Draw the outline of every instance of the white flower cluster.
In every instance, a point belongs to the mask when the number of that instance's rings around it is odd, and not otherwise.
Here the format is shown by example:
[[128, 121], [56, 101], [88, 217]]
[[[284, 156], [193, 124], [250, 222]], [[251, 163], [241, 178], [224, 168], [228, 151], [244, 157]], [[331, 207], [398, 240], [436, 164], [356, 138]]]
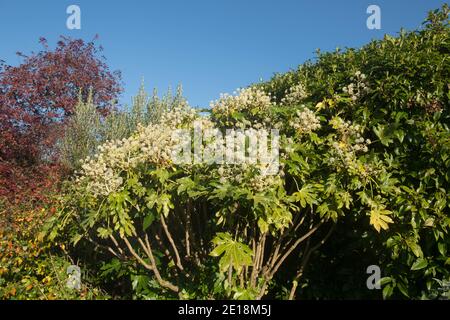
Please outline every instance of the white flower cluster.
[[292, 87], [285, 92], [285, 97], [280, 102], [284, 105], [295, 105], [300, 103], [307, 97], [307, 93], [305, 87], [301, 83]]
[[355, 102], [370, 90], [369, 89], [367, 85], [366, 77], [367, 76], [359, 71], [358, 70], [353, 78], [352, 76], [351, 79], [352, 83], [351, 83], [347, 86], [343, 88], [343, 92], [349, 94], [353, 102]]
[[249, 185], [251, 189], [255, 192], [261, 192], [266, 191], [270, 188], [277, 186], [283, 183], [283, 182], [280, 176], [273, 176], [257, 175], [252, 178]]
[[256, 165], [221, 165], [217, 170], [220, 177], [219, 181], [223, 184], [227, 182], [232, 183], [243, 184], [247, 185], [249, 189], [256, 193], [265, 191], [272, 187], [282, 184], [283, 180], [284, 172], [280, 170], [279, 175], [269, 175], [262, 173], [269, 168], [265, 165], [258, 164]]
[[123, 181], [120, 175], [124, 171], [132, 169], [143, 163], [149, 163], [159, 167], [163, 167], [172, 165], [172, 150], [179, 142], [172, 134], [173, 130], [182, 125], [191, 123], [196, 116], [196, 111], [192, 109], [182, 108], [178, 108], [168, 112], [163, 116], [160, 123], [147, 126], [148, 127], [139, 126], [137, 132], [129, 138], [120, 140], [107, 142], [103, 145], [98, 147], [98, 152], [93, 159], [88, 158], [84, 161], [80, 175], [77, 179], [77, 183], [86, 183], [87, 190], [95, 196], [106, 196], [113, 192], [118, 191], [122, 185]]
[[309, 109], [305, 107], [302, 111], [298, 110], [296, 112], [296, 117], [292, 120], [290, 122], [290, 126], [296, 129], [299, 133], [303, 134], [312, 132], [320, 128], [321, 127], [319, 118], [316, 116], [314, 112]]
[[264, 130], [258, 130], [251, 128], [244, 131], [241, 130], [233, 131], [230, 137], [234, 140], [234, 143], [222, 145], [224, 158], [217, 171], [220, 183], [234, 183], [247, 185], [249, 189], [255, 192], [262, 192], [274, 186], [282, 183], [283, 171], [280, 169], [278, 143], [273, 140], [279, 138], [272, 133], [269, 133]]
[[269, 109], [273, 106], [270, 95], [268, 95], [263, 91], [259, 89], [254, 87], [249, 87], [251, 88], [238, 89], [235, 95], [221, 94], [219, 99], [210, 103], [213, 113], [229, 115], [237, 111], [256, 109], [259, 111], [264, 111]]
[[362, 151], [363, 152], [368, 152], [368, 147], [367, 145], [371, 143], [370, 139], [364, 139], [362, 136], [363, 131], [360, 125], [353, 124], [349, 121], [345, 121], [339, 117], [334, 117], [330, 122], [333, 128], [339, 132], [342, 140], [341, 140], [346, 146], [349, 151], [356, 152]]
[[[279, 121], [276, 123], [270, 115], [271, 108], [275, 106], [270, 95], [259, 89], [254, 87], [243, 89], [239, 89], [234, 94], [234, 95], [222, 94], [218, 100], [211, 102], [212, 114], [215, 118], [222, 122], [222, 125], [229, 126], [231, 125], [239, 129], [244, 129], [253, 128], [258, 130], [261, 129], [280, 129], [283, 127], [283, 123]], [[230, 116], [236, 112], [247, 113], [248, 116], [237, 119], [230, 119]]]
[[177, 107], [169, 111], [162, 114], [161, 119], [157, 122], [163, 125], [169, 126], [173, 129], [182, 126], [190, 125], [198, 116], [196, 110], [187, 106], [183, 104], [183, 105]]
[[[331, 143], [337, 157], [341, 159], [346, 166], [348, 168], [355, 173], [363, 175], [367, 175], [369, 169], [367, 166], [363, 166], [358, 162], [356, 154], [360, 152], [364, 153], [368, 152], [368, 146], [371, 142], [370, 139], [364, 139], [362, 136], [363, 130], [360, 125], [353, 124], [349, 121], [345, 121], [339, 117], [334, 117], [330, 122], [333, 128], [338, 131], [340, 140]], [[336, 158], [331, 158], [330, 161], [332, 163], [336, 162]]]

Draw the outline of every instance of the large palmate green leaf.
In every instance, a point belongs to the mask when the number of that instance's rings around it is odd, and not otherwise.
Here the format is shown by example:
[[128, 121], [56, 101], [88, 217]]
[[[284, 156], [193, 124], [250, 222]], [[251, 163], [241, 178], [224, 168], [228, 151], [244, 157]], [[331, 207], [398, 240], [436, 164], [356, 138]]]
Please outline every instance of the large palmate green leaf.
[[209, 254], [215, 257], [222, 256], [219, 262], [220, 271], [224, 272], [228, 270], [230, 266], [234, 268], [238, 273], [242, 270], [242, 267], [252, 265], [252, 260], [253, 252], [248, 246], [233, 239], [229, 233], [217, 233], [216, 237], [212, 241], [215, 246], [214, 250]]
[[304, 185], [300, 190], [296, 192], [292, 195], [292, 199], [295, 201], [300, 202], [301, 207], [305, 208], [307, 205], [311, 205], [317, 203], [317, 186], [310, 185], [308, 184], [309, 185]]
[[370, 211], [370, 224], [374, 226], [374, 227], [379, 233], [381, 229], [387, 230], [389, 228], [388, 224], [393, 222], [393, 221], [388, 215], [392, 214], [392, 212], [388, 210], [381, 208], [375, 208]]

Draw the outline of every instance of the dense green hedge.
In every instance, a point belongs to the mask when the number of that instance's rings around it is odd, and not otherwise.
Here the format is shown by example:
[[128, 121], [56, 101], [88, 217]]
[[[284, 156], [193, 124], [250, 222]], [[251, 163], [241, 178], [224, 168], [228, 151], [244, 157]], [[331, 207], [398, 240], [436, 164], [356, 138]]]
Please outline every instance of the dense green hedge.
[[[376, 297], [376, 293], [367, 291], [361, 271], [371, 264], [379, 265], [385, 278], [383, 296], [418, 298], [435, 291], [441, 284], [433, 279], [450, 279], [449, 194], [450, 165], [449, 152], [450, 46], [448, 18], [448, 7], [444, 6], [442, 10], [431, 12], [421, 30], [412, 32], [401, 31], [398, 37], [385, 36], [384, 40], [374, 41], [360, 49], [319, 54], [316, 61], [304, 64], [295, 71], [279, 75], [261, 86], [265, 91], [273, 94], [280, 102], [289, 87], [298, 82], [304, 83], [311, 94], [307, 101], [313, 104], [320, 102], [323, 106], [322, 115], [328, 116], [337, 114], [350, 121], [359, 123], [369, 129], [369, 137], [373, 142], [370, 149], [373, 155], [388, 168], [389, 176], [381, 187], [398, 189], [388, 197], [389, 208], [394, 212], [395, 224], [387, 231], [378, 235], [371, 231], [364, 220], [350, 218], [342, 220], [335, 235], [317, 256], [315, 264], [326, 267], [327, 272], [311, 270], [308, 275], [310, 288], [304, 291], [304, 297]], [[357, 70], [367, 75], [366, 83], [370, 91], [354, 104], [346, 103], [351, 95], [345, 90]]]

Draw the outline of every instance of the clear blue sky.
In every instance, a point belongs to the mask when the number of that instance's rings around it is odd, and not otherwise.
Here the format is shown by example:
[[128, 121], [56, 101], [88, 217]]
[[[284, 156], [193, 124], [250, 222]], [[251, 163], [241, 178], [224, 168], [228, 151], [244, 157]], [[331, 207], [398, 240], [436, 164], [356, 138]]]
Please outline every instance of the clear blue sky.
[[[39, 49], [38, 38], [44, 35], [53, 46], [59, 34], [89, 40], [99, 33], [99, 42], [105, 49], [104, 54], [112, 70], [118, 69], [122, 71], [125, 91], [121, 98], [122, 103], [129, 103], [131, 98], [136, 92], [143, 76], [148, 92], [155, 86], [162, 92], [170, 85], [174, 88], [179, 82], [183, 85], [185, 94], [191, 105], [205, 107], [223, 92], [230, 92], [263, 79], [267, 80], [276, 72], [284, 72], [315, 56], [314, 51], [319, 48], [324, 51], [333, 50], [337, 47], [359, 47], [374, 38], [380, 38], [386, 33], [394, 35], [402, 28], [414, 29], [420, 26], [428, 11], [439, 7], [446, 1], [430, 0], [347, 0], [343, 1], [329, 0], [205, 0], [201, 1], [187, 0], [182, 1], [106, 0], [42, 0], [38, 1], [10, 0], [0, 0], [0, 58], [13, 65], [21, 62], [15, 55], [16, 51], [28, 52]], [[82, 30], [67, 30], [66, 25], [66, 9], [71, 3], [81, 7]], [[370, 30], [366, 28], [367, 8], [371, 4], [380, 5], [382, 15], [382, 30]]]

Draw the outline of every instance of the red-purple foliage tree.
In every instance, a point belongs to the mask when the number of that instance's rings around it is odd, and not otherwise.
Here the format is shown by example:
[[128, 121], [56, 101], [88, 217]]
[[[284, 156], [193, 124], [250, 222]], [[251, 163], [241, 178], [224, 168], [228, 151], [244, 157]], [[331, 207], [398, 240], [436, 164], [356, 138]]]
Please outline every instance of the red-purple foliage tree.
[[19, 52], [19, 56], [23, 57], [23, 63], [18, 66], [8, 66], [0, 61], [0, 197], [21, 194], [21, 190], [33, 191], [39, 185], [45, 185], [43, 177], [48, 176], [48, 171], [58, 163], [53, 151], [55, 143], [60, 135], [68, 117], [72, 114], [80, 94], [84, 100], [91, 90], [93, 101], [98, 107], [100, 113], [106, 114], [121, 91], [120, 72], [111, 72], [105, 62], [105, 58], [99, 54], [103, 50], [94, 43], [62, 37], [54, 50], [50, 49], [45, 38], [39, 39], [44, 48], [36, 53], [26, 56]]

